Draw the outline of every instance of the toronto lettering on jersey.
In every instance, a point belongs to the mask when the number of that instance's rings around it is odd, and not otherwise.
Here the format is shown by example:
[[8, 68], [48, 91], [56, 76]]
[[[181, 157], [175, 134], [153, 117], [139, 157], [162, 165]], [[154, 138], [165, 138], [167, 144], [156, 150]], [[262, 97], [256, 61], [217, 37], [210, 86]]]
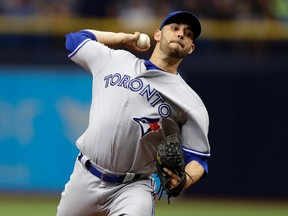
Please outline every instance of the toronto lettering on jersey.
[[146, 98], [147, 102], [148, 102], [154, 107], [158, 105], [158, 112], [161, 117], [166, 118], [170, 116], [171, 112], [171, 108], [166, 102], [165, 104], [165, 100], [163, 97], [160, 92], [159, 92], [154, 88], [151, 87], [150, 84], [145, 84], [141, 79], [137, 78], [131, 79], [132, 78], [128, 75], [122, 75], [118, 73], [114, 73], [116, 74], [111, 74], [104, 77], [105, 87], [106, 88], [112, 86], [117, 86], [125, 88], [130, 90], [136, 93], [139, 93], [141, 96]]

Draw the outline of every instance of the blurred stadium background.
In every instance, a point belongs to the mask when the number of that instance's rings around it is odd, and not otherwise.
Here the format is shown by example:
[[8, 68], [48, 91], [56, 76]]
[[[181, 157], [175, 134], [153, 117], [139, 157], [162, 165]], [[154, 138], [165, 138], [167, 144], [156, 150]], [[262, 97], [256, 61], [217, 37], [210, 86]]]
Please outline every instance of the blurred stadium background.
[[[76, 138], [86, 129], [91, 91], [91, 76], [69, 60], [64, 46], [66, 33], [86, 28], [93, 28], [101, 30], [130, 32], [139, 31], [148, 33], [151, 37], [160, 24], [164, 16], [172, 10], [189, 10], [198, 15], [202, 22], [203, 32], [196, 44], [196, 50], [193, 55], [186, 59], [179, 71], [191, 86], [202, 98], [210, 114], [210, 139], [212, 150], [212, 156], [209, 163], [209, 177], [185, 192], [181, 201], [191, 203], [195, 212], [195, 205], [202, 209], [212, 209], [216, 216], [216, 209], [223, 215], [231, 215], [227, 208], [215, 207], [216, 200], [246, 200], [246, 204], [256, 200], [265, 206], [266, 215], [288, 215], [288, 207], [284, 208], [277, 214], [276, 208], [267, 209], [267, 201], [288, 205], [288, 179], [287, 168], [288, 136], [288, 101], [288, 0], [179, 0], [175, 1], [159, 0], [30, 0], [0, 0], [0, 7], [0, 198], [0, 215], [19, 215], [12, 211], [23, 203], [33, 203], [41, 198], [49, 206], [49, 210], [37, 215], [53, 215], [61, 192], [72, 170], [73, 163], [78, 152], [74, 145]], [[33, 215], [28, 204], [20, 215]], [[264, 215], [264, 212], [256, 214], [254, 210], [239, 215]], [[150, 52], [143, 54], [135, 53], [143, 58], [149, 58]], [[249, 206], [240, 204], [239, 210]]]

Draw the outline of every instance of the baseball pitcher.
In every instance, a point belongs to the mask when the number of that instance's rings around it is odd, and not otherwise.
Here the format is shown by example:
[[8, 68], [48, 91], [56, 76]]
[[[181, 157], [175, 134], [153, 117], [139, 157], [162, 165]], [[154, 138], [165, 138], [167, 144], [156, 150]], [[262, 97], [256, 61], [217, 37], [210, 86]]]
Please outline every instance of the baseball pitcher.
[[[199, 37], [201, 30], [200, 22], [195, 15], [186, 11], [176, 11], [167, 15], [160, 27], [154, 34], [155, 47], [149, 60], [140, 59], [127, 50], [140, 52], [144, 52], [150, 49], [150, 44], [145, 40], [146, 46], [140, 40], [139, 31], [133, 34], [108, 32], [88, 29], [66, 35], [66, 46], [71, 60], [92, 74], [92, 99], [88, 127], [76, 142], [79, 152], [75, 162], [74, 170], [62, 193], [61, 200], [57, 209], [57, 216], [89, 216], [102, 215], [117, 216], [121, 215], [132, 216], [150, 216], [155, 214], [154, 207], [157, 194], [153, 173], [157, 173], [161, 182], [161, 189], [167, 192], [168, 198], [177, 196], [208, 173], [208, 166], [207, 162], [210, 155], [210, 149], [208, 139], [208, 127], [209, 123], [207, 111], [201, 99], [185, 82], [177, 70], [182, 60], [193, 52], [195, 48], [195, 40]], [[114, 49], [120, 45], [128, 49]]]

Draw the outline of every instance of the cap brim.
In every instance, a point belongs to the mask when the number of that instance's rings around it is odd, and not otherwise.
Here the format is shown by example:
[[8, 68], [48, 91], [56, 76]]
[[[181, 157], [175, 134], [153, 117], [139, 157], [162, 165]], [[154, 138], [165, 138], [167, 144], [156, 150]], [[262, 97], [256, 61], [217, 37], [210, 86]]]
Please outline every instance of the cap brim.
[[185, 11], [176, 11], [169, 14], [168, 15], [161, 24], [160, 29], [161, 30], [165, 25], [173, 23], [181, 23], [186, 24], [190, 26], [192, 30], [194, 38], [195, 39], [199, 37], [201, 32], [201, 26], [200, 22], [197, 17], [193, 14], [189, 12]]

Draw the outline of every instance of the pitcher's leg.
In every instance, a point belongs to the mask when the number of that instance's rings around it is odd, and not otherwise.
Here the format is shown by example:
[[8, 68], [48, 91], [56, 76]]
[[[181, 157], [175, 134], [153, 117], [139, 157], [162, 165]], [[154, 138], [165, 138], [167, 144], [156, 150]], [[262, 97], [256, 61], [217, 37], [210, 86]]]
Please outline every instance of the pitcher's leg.
[[91, 175], [91, 173], [77, 160], [75, 164], [74, 169], [69, 181], [65, 186], [65, 190], [62, 193], [60, 202], [57, 208], [57, 216], [81, 216], [96, 215], [97, 212], [99, 212], [98, 205], [98, 201], [101, 196], [101, 188], [99, 191], [98, 188], [100, 182], [95, 176]]
[[155, 209], [155, 200], [156, 196], [155, 192], [154, 183], [150, 180], [139, 180], [141, 181], [134, 182], [122, 188], [119, 192], [115, 194], [115, 198], [110, 207], [109, 216], [117, 216], [121, 215], [130, 216], [153, 216]]

